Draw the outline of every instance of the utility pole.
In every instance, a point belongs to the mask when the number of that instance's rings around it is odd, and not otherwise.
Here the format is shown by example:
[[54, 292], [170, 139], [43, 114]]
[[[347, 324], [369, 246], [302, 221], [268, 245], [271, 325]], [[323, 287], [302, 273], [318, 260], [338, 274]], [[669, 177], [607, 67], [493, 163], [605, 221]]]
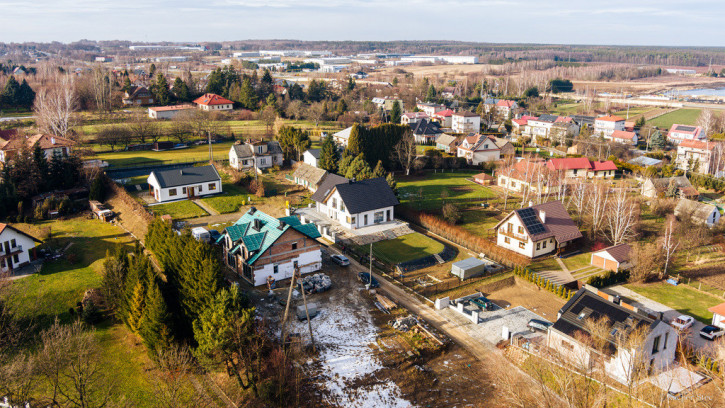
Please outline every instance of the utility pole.
[[285, 310], [282, 321], [281, 334], [281, 339], [284, 344], [285, 341], [285, 332], [286, 324], [288, 316], [289, 309], [292, 297], [292, 293], [294, 286], [295, 278], [295, 274], [294, 272], [291, 278], [290, 286], [287, 299], [287, 302], [285, 306]]
[[369, 286], [371, 286], [373, 281], [372, 272], [372, 248], [373, 244], [371, 241], [370, 245], [369, 264]]
[[[301, 274], [299, 280], [298, 280], [301, 292], [302, 292], [303, 302], [304, 306], [309, 330], [310, 334], [310, 338], [313, 350], [313, 354], [316, 350], [313, 333], [312, 331], [310, 318], [307, 304], [305, 291], [301, 281]], [[300, 274], [298, 266], [294, 272], [295, 275]]]
[[211, 131], [209, 130], [207, 130], [208, 138], [209, 156], [210, 163], [211, 162], [213, 162], [213, 150], [211, 140]]

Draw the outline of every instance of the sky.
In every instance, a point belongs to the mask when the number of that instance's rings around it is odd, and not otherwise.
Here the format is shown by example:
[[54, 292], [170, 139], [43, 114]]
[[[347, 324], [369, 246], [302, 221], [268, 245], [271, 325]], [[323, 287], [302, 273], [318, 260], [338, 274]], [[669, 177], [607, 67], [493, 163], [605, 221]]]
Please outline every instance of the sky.
[[452, 0], [134, 0], [0, 0], [0, 42], [103, 40], [128, 40], [142, 42], [168, 41], [193, 42], [258, 39], [337, 40], [451, 40], [502, 43], [530, 43], [687, 46], [725, 46], [723, 23], [725, 2], [720, 0]]

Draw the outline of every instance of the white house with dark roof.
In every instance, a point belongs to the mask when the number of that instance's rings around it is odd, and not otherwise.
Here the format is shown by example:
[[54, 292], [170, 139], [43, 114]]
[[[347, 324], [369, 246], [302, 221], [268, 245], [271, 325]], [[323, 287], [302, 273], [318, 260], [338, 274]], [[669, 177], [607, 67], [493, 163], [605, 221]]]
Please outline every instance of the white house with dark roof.
[[[662, 320], [652, 318], [637, 309], [606, 294], [593, 288], [583, 287], [558, 311], [557, 320], [547, 333], [547, 346], [557, 352], [565, 359], [576, 365], [594, 366], [596, 356], [602, 364], [601, 371], [624, 384], [638, 371], [644, 366], [645, 371], [653, 374], [670, 369], [675, 363], [678, 335], [674, 328]], [[605, 346], [603, 350], [595, 350], [581, 340], [594, 335], [603, 335], [590, 332], [589, 322], [601, 322], [608, 326], [601, 332], [607, 337], [602, 339]], [[632, 335], [634, 330], [641, 330], [643, 334], [641, 341], [634, 341], [627, 346], [628, 341], [619, 341], [624, 337]]]
[[229, 155], [229, 163], [232, 168], [239, 170], [250, 169], [255, 168], [259, 170], [271, 167], [275, 165], [282, 166], [284, 158], [279, 142], [275, 141], [264, 141], [260, 140], [254, 141], [251, 140], [244, 143], [235, 144], [230, 148]]
[[479, 134], [471, 136], [465, 137], [457, 148], [457, 157], [465, 157], [469, 164], [477, 165], [483, 162], [487, 162], [499, 160], [503, 155], [510, 155], [515, 153], [515, 149], [511, 143], [507, 140], [488, 135], [482, 135]]
[[561, 201], [552, 201], [546, 203], [515, 210], [510, 213], [495, 226], [497, 233], [497, 245], [528, 257], [534, 258], [554, 252], [560, 253], [583, 236], [565, 209]]
[[432, 144], [436, 140], [439, 135], [443, 134], [439, 123], [427, 119], [423, 119], [409, 125], [411, 127], [415, 141], [416, 143], [425, 144]]
[[222, 193], [222, 187], [221, 178], [217, 171], [213, 165], [196, 167], [189, 167], [157, 171], [152, 171], [147, 179], [149, 186], [150, 192], [154, 199], [159, 202], [165, 202]]
[[348, 142], [352, 128], [352, 126], [337, 132], [332, 135], [333, 137], [334, 142], [338, 145], [343, 147], [347, 147]]
[[358, 181], [345, 179], [339, 176], [333, 178], [330, 173], [311, 197], [316, 204], [316, 211], [337, 222], [347, 229], [356, 229], [392, 221], [394, 220], [394, 207], [400, 203], [384, 178], [378, 178]]
[[318, 167], [318, 162], [320, 157], [320, 153], [321, 149], [309, 149], [303, 153], [302, 158], [303, 158], [303, 162], [309, 165], [314, 167]]
[[678, 124], [673, 124], [669, 130], [667, 134], [667, 138], [671, 143], [678, 144], [685, 140], [698, 140], [703, 141], [707, 139], [707, 136], [704, 131], [702, 127], [698, 126], [694, 126]]
[[8, 224], [0, 223], [0, 274], [13, 272], [13, 270], [29, 263], [32, 255], [34, 254], [36, 243], [42, 242], [34, 237]]

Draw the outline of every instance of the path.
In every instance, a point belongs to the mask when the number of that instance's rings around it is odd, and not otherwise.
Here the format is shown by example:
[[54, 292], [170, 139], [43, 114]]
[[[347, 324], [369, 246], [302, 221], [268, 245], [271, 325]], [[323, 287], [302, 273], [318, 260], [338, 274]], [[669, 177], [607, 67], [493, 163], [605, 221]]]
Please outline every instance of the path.
[[215, 216], [220, 214], [220, 213], [210, 206], [206, 205], [201, 199], [195, 199], [191, 201], [203, 209], [212, 216]]
[[554, 257], [555, 261], [559, 264], [563, 271], [569, 273], [569, 270], [561, 259], [561, 258], [558, 257]]
[[[670, 322], [683, 313], [680, 312], [635, 292], [621, 285], [616, 286], [608, 287], [603, 291], [608, 293], [618, 295], [623, 298], [627, 298], [636, 306], [644, 308], [654, 312], [663, 312], [664, 316], [663, 321]], [[706, 325], [696, 319], [688, 335], [689, 343], [699, 350], [706, 350], [712, 347], [713, 343], [700, 337], [698, 332]]]
[[242, 212], [235, 212], [231, 213], [212, 215], [189, 219], [185, 219], [189, 226], [192, 227], [203, 226], [228, 223], [236, 221], [245, 213]]

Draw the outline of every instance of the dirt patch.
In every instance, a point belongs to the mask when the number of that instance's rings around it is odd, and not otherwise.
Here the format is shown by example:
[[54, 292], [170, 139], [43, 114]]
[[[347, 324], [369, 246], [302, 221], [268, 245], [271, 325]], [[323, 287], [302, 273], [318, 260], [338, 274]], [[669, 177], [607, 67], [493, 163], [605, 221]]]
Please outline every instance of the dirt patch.
[[488, 298], [498, 305], [505, 308], [510, 307], [522, 306], [534, 312], [551, 321], [555, 320], [558, 312], [565, 303], [565, 301], [557, 296], [530, 283], [515, 279], [516, 284], [488, 293], [484, 293]]

